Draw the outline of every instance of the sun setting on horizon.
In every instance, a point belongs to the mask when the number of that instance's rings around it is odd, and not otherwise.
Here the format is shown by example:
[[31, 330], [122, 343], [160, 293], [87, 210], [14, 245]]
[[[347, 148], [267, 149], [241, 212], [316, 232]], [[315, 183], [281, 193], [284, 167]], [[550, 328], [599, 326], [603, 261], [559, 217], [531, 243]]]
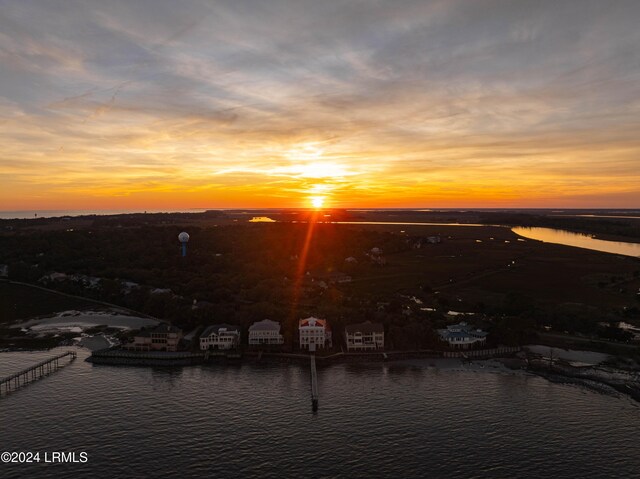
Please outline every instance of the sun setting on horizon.
[[393, 9], [382, 4], [325, 7], [308, 2], [287, 4], [287, 14], [266, 4], [260, 15], [249, 14], [243, 1], [232, 4], [180, 2], [180, 15], [169, 14], [175, 6], [157, 9], [144, 2], [112, 6], [90, 0], [79, 5], [72, 16], [62, 16], [53, 5], [6, 4], [1, 20], [0, 51], [3, 67], [0, 84], [1, 208], [7, 210], [84, 208], [125, 209], [292, 207], [372, 207], [640, 207], [640, 112], [638, 76], [640, 34], [633, 20], [638, 7], [628, 3], [613, 9], [597, 2], [543, 2], [522, 7], [478, 7], [482, 2], [393, 2]]
[[312, 206], [317, 209], [322, 209], [325, 201], [325, 197], [317, 196], [309, 198], [311, 199]]

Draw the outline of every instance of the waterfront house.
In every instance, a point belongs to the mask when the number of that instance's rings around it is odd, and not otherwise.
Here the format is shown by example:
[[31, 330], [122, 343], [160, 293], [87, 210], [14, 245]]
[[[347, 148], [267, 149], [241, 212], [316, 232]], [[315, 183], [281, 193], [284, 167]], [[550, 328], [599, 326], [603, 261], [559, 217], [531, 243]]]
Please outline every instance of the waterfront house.
[[438, 332], [441, 340], [448, 342], [451, 347], [459, 349], [467, 349], [484, 345], [486, 341], [487, 333], [479, 329], [475, 329], [473, 328], [465, 322], [460, 322], [460, 323], [448, 326], [446, 329], [439, 329]]
[[269, 319], [265, 319], [254, 323], [249, 327], [248, 345], [282, 345], [284, 342], [283, 336], [280, 332], [280, 323]]
[[373, 323], [370, 321], [366, 321], [366, 322], [350, 325], [345, 328], [345, 340], [348, 351], [361, 351], [383, 349], [384, 347], [384, 329], [382, 324], [378, 323]]
[[174, 352], [178, 350], [180, 341], [183, 336], [182, 330], [174, 326], [167, 324], [161, 324], [152, 329], [147, 328], [140, 330], [134, 337], [134, 341], [122, 347], [125, 349], [139, 351], [167, 351]]
[[299, 344], [301, 349], [306, 349], [312, 352], [316, 351], [318, 349], [330, 348], [332, 345], [332, 334], [329, 326], [326, 320], [313, 317], [299, 320]]
[[200, 336], [200, 350], [214, 349], [225, 350], [237, 348], [240, 343], [240, 330], [238, 326], [227, 324], [218, 324], [207, 327]]

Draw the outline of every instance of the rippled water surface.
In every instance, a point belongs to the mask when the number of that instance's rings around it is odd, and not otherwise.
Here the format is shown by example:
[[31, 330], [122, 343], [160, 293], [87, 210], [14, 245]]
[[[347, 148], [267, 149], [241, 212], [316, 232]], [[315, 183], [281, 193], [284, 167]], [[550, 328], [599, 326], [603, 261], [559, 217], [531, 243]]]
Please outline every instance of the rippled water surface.
[[[639, 477], [640, 409], [632, 400], [602, 395], [573, 386], [553, 384], [541, 378], [517, 374], [429, 367], [430, 361], [359, 365], [335, 365], [319, 368], [320, 410], [315, 416], [311, 411], [308, 367], [304, 365], [233, 363], [171, 369], [95, 366], [83, 361], [88, 353], [80, 349], [78, 360], [56, 373], [0, 399], [1, 450], [88, 452], [87, 464], [0, 464], [0, 477], [94, 477], [98, 478], [181, 477], [463, 477], [475, 478], [505, 477]], [[41, 353], [0, 353], [0, 377], [57, 352]]]

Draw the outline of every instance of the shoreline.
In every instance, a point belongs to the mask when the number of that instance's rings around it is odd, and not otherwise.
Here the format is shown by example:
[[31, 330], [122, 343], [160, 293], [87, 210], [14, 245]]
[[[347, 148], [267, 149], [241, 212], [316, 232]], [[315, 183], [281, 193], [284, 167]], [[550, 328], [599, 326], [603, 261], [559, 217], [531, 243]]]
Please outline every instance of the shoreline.
[[[561, 358], [551, 361], [537, 353], [530, 357], [523, 347], [513, 347], [508, 351], [476, 350], [477, 356], [471, 357], [449, 352], [428, 350], [375, 352], [371, 353], [338, 353], [326, 356], [315, 356], [319, 367], [326, 367], [334, 364], [339, 365], [358, 364], [362, 365], [383, 363], [399, 365], [406, 363], [411, 366], [412, 361], [434, 360], [428, 364], [413, 364], [420, 367], [471, 372], [488, 372], [506, 374], [522, 374], [540, 377], [552, 383], [575, 385], [599, 393], [617, 397], [626, 396], [640, 404], [640, 371], [607, 366], [597, 364], [574, 366]], [[77, 347], [90, 351], [85, 361], [96, 365], [146, 367], [181, 367], [219, 364], [239, 364], [246, 362], [253, 364], [308, 364], [312, 356], [308, 354], [294, 353], [248, 351], [243, 354], [220, 352], [213, 356], [205, 357], [205, 352], [136, 352], [107, 348], [95, 351], [79, 346]], [[46, 350], [6, 350], [0, 352], [33, 352]]]
[[577, 385], [600, 393], [616, 395], [621, 394], [629, 397], [640, 404], [640, 371], [607, 366], [602, 363], [579, 365], [573, 365], [565, 359], [555, 359], [544, 357], [538, 353], [531, 356], [522, 357], [520, 354], [513, 358], [503, 358], [498, 360], [506, 367], [515, 371], [523, 371], [543, 378], [551, 382]]
[[[373, 352], [369, 353], [336, 353], [331, 355], [315, 357], [320, 368], [334, 364], [400, 363], [406, 361], [431, 359], [436, 361], [428, 366], [438, 369], [444, 368], [438, 361], [449, 360], [459, 360], [461, 365], [472, 365], [479, 362], [479, 368], [472, 368], [489, 372], [532, 374], [555, 383], [576, 385], [603, 394], [627, 396], [640, 404], [640, 372], [621, 369], [594, 364], [583, 366], [573, 366], [564, 360], [558, 359], [550, 366], [547, 359], [536, 353], [530, 358], [522, 347], [514, 347], [498, 349], [458, 352], [425, 350]], [[169, 353], [138, 353], [107, 349], [93, 352], [85, 361], [103, 365], [149, 367], [180, 367], [231, 362], [270, 363], [308, 363], [312, 355], [301, 353], [246, 351], [241, 354], [220, 352], [213, 356], [208, 356], [204, 353], [183, 352]], [[502, 365], [497, 370], [495, 363]]]
[[143, 352], [137, 351], [130, 351], [114, 348], [108, 348], [92, 351], [86, 361], [98, 364], [126, 364], [145, 366], [151, 361], [158, 364], [171, 366], [173, 361], [183, 361], [188, 359], [190, 365], [212, 362], [222, 359], [260, 361], [299, 361], [308, 362], [313, 356], [319, 364], [340, 363], [386, 362], [414, 359], [424, 359], [437, 358], [460, 359], [464, 361], [480, 360], [513, 355], [521, 351], [522, 347], [504, 347], [481, 350], [472, 350], [463, 352], [453, 351], [420, 350], [398, 351], [360, 352], [345, 353], [341, 352], [323, 356], [300, 353], [253, 351], [208, 351], [200, 352], [184, 351], [174, 352], [152, 351]]

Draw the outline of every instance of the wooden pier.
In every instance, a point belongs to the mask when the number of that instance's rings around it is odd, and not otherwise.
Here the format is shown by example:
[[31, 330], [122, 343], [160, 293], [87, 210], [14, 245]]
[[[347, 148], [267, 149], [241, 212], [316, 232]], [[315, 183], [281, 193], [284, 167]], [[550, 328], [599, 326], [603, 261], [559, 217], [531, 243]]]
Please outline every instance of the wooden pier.
[[27, 384], [50, 374], [62, 367], [61, 360], [68, 358], [70, 363], [76, 359], [77, 353], [74, 351], [69, 351], [42, 361], [30, 367], [6, 377], [0, 379], [0, 394], [3, 390], [7, 393], [12, 390], [15, 390]]
[[317, 377], [316, 360], [315, 355], [312, 354], [310, 357], [311, 375], [311, 386], [312, 408], [313, 412], [316, 412], [318, 409], [318, 402], [319, 398], [318, 389]]

